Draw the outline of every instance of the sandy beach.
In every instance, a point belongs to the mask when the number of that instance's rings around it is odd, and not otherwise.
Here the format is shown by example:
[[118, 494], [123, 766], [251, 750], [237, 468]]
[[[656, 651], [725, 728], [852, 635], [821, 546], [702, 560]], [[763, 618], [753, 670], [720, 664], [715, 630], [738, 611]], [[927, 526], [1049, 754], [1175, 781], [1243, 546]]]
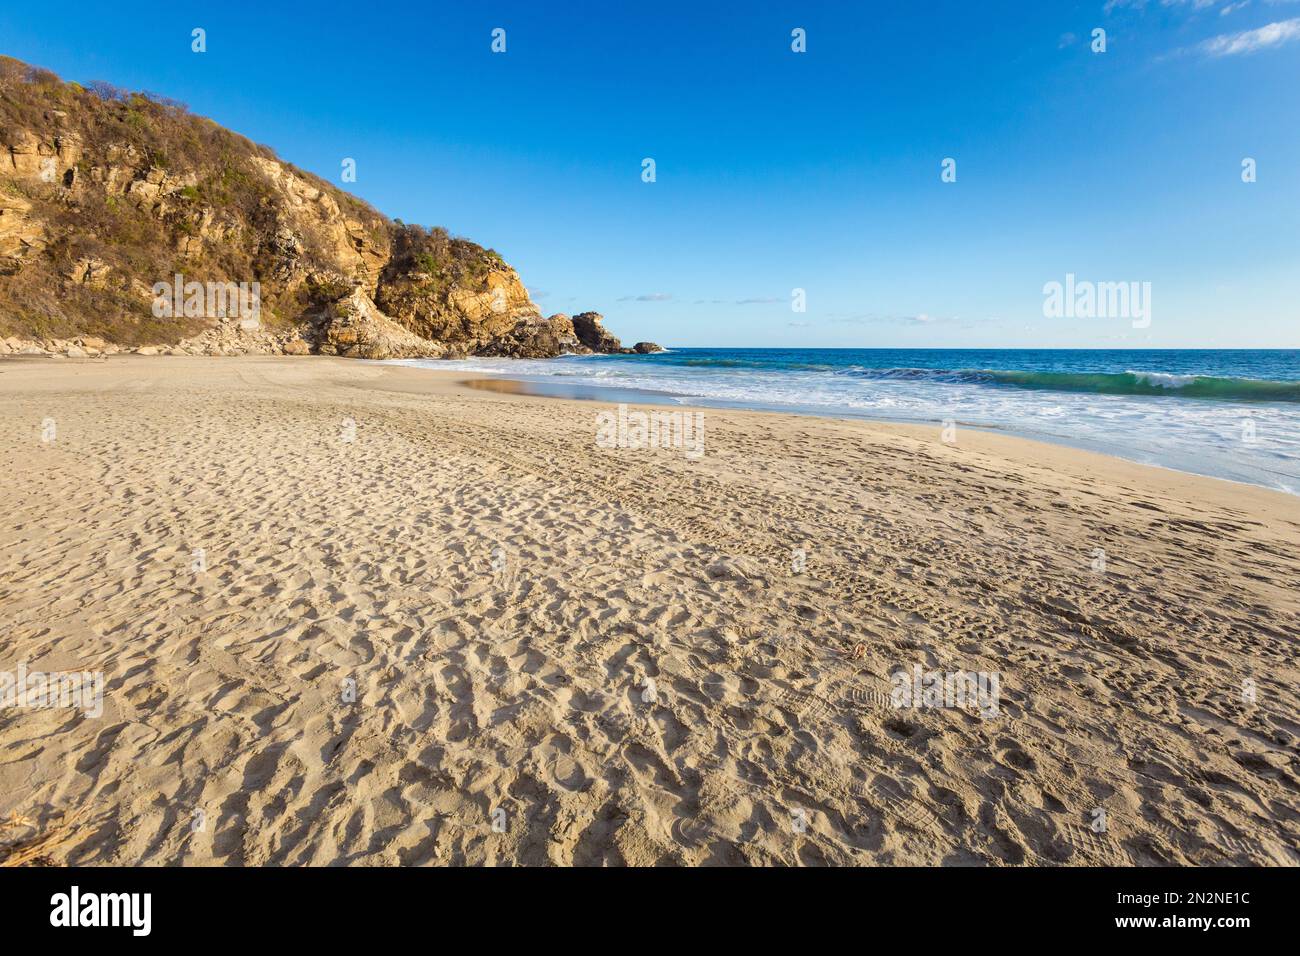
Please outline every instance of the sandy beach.
[[[99, 360], [8, 359], [0, 363], [0, 671], [102, 673], [102, 709], [10, 706], [0, 709], [0, 812], [8, 841], [51, 840], [47, 863], [166, 864], [1297, 865], [1300, 840], [1300, 497], [964, 428], [945, 443], [939, 429], [705, 408], [702, 453], [597, 445], [598, 404], [466, 388], [459, 374], [327, 358], [118, 357]], [[897, 673], [992, 675], [995, 700], [897, 706]]]

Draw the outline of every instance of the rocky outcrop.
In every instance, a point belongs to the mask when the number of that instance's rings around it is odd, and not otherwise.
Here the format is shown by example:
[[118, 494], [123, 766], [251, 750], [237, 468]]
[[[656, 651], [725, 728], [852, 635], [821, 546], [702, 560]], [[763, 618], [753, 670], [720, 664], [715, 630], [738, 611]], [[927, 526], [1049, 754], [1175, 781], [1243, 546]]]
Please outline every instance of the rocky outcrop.
[[631, 348], [621, 346], [620, 340], [603, 327], [603, 316], [596, 312], [586, 312], [573, 316], [572, 323], [576, 337], [582, 349], [605, 354], [649, 354], [665, 351], [663, 347], [651, 342], [639, 342]]
[[330, 267], [373, 295], [378, 275], [388, 260], [389, 244], [383, 235], [373, 232], [376, 214], [350, 216], [345, 213], [331, 188], [320, 182], [314, 182], [278, 161], [254, 155], [250, 160], [279, 197], [274, 245], [295, 262], [281, 264], [290, 277], [307, 267], [301, 254], [307, 244], [305, 234], [327, 254]]
[[321, 316], [316, 326], [316, 351], [322, 354], [372, 359], [440, 357], [447, 351], [443, 346], [414, 334], [388, 317], [361, 290], [354, 290], [348, 297], [331, 307], [332, 313]]
[[[389, 220], [362, 201], [171, 101], [97, 84], [90, 90], [0, 56], [0, 333], [43, 351], [47, 340], [74, 343], [87, 335], [122, 348], [204, 354], [263, 352], [314, 353], [375, 358], [474, 354], [547, 357], [569, 352], [622, 350], [597, 313], [543, 318], [518, 275], [496, 252], [437, 228], [428, 229]], [[254, 329], [226, 322], [221, 314], [159, 312], [154, 287], [179, 277], [178, 283], [258, 283], [262, 322]]]
[[567, 315], [560, 313], [545, 319], [538, 316], [527, 316], [517, 320], [514, 327], [483, 348], [478, 354], [522, 358], [551, 358], [563, 354], [582, 353], [589, 352], [576, 337], [572, 321]]
[[44, 247], [45, 243], [43, 226], [31, 217], [31, 202], [19, 196], [11, 196], [0, 193], [0, 273], [15, 273], [21, 267], [22, 261], [32, 253]]
[[594, 352], [601, 353], [617, 353], [623, 350], [619, 339], [603, 327], [603, 316], [596, 312], [585, 312], [573, 316], [572, 323], [577, 337], [582, 345]]
[[548, 321], [551, 325], [559, 346], [563, 352], [572, 353], [579, 353], [586, 350], [578, 337], [571, 317], [564, 313], [557, 313], [549, 317]]
[[417, 254], [413, 262], [396, 256], [385, 268], [380, 277], [375, 302], [393, 320], [422, 338], [442, 343], [457, 351], [468, 354], [486, 353], [494, 341], [514, 333], [520, 320], [540, 319], [540, 312], [532, 302], [518, 275], [503, 262], [475, 249], [470, 260], [459, 264], [465, 275], [482, 277], [462, 283], [448, 281], [435, 271], [439, 266], [451, 270], [453, 263], [444, 264], [430, 254]]

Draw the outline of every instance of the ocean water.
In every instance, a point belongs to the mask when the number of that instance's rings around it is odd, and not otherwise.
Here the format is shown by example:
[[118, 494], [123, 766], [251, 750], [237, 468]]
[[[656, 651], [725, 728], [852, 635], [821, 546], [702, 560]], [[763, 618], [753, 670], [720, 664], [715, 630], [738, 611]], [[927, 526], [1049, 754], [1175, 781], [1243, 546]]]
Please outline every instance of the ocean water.
[[[603, 389], [645, 391], [644, 401], [787, 411], [937, 425], [948, 421], [1106, 453], [1136, 461], [1300, 494], [1300, 350], [677, 349], [649, 356], [566, 356], [549, 360], [472, 359], [448, 361], [409, 360], [397, 363], [503, 376], [526, 382], [566, 384], [565, 393], [601, 398]], [[624, 401], [624, 391], [603, 393]]]

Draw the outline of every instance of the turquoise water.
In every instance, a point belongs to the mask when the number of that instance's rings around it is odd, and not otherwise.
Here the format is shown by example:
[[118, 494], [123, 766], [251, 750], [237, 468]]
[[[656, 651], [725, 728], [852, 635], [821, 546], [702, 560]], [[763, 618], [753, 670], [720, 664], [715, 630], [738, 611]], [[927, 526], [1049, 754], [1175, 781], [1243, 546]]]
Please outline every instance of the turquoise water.
[[471, 359], [447, 362], [414, 360], [404, 364], [498, 374], [521, 380], [586, 386], [596, 398], [602, 388], [638, 389], [661, 393], [657, 400], [926, 423], [955, 422], [1103, 452], [1146, 463], [1300, 493], [1300, 350], [1131, 350], [679, 349], [650, 356], [568, 356], [550, 360]]

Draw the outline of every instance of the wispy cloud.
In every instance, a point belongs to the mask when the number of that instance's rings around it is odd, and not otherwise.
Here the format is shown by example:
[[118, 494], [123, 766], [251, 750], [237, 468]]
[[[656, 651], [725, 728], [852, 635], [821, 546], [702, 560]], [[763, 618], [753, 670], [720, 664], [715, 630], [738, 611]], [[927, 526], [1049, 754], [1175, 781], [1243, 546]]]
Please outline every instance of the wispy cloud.
[[[1226, 16], [1251, 5], [1254, 0], [1197, 0], [1107, 0], [1103, 7], [1103, 13], [1108, 15], [1117, 10], [1131, 10], [1143, 12], [1152, 5], [1171, 10], [1185, 9], [1194, 12], [1210, 9], [1221, 3], [1223, 4], [1218, 11], [1220, 16]], [[1260, 0], [1265, 6], [1280, 6], [1300, 3], [1300, 0]]]
[[[1189, 7], [1195, 10], [1201, 10], [1213, 6], [1219, 0], [1158, 0], [1158, 5], [1166, 8]], [[1103, 12], [1110, 15], [1114, 10], [1127, 8], [1138, 10], [1143, 10], [1148, 6], [1149, 0], [1107, 0], [1103, 7]]]
[[619, 297], [618, 301], [623, 302], [631, 301], [648, 302], [660, 302], [667, 301], [672, 299], [672, 295], [668, 293], [651, 293], [632, 296]]
[[1254, 53], [1260, 50], [1276, 47], [1300, 38], [1300, 17], [1275, 22], [1256, 29], [1220, 35], [1207, 40], [1195, 47], [1199, 52], [1212, 57], [1221, 57]]
[[932, 316], [926, 313], [902, 315], [861, 314], [857, 315], [831, 317], [830, 321], [834, 324], [857, 325], [882, 324], [920, 325], [929, 325], [935, 323], [948, 323], [957, 321], [958, 317], [946, 318]]

